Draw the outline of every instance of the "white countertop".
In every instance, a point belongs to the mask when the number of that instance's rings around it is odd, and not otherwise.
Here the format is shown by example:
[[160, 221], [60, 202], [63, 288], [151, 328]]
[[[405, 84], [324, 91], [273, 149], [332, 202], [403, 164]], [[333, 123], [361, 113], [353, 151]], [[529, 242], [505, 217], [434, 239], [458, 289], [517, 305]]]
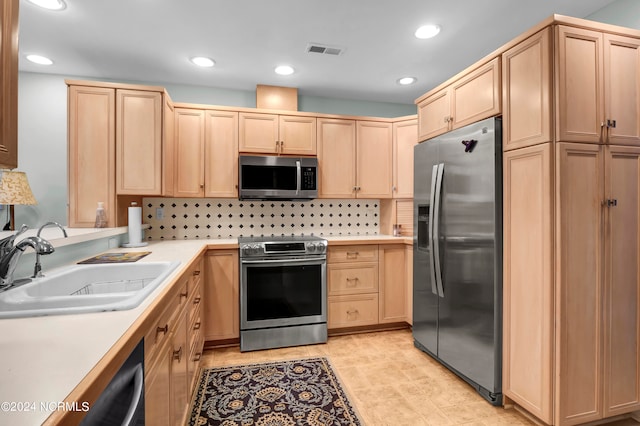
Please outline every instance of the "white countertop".
[[[182, 274], [190, 262], [205, 246], [230, 245], [238, 244], [236, 239], [201, 239], [150, 242], [148, 246], [140, 248], [120, 248], [109, 250], [115, 252], [152, 251], [149, 255], [143, 258], [139, 262], [178, 260], [182, 263], [159, 287], [136, 308], [124, 311], [9, 319], [0, 319], [0, 424], [40, 425], [52, 413], [43, 405], [55, 407], [55, 403], [62, 402], [116, 343], [175, 278]], [[57, 246], [117, 235], [126, 232], [125, 227], [102, 229], [67, 229], [70, 238], [54, 237], [61, 230], [47, 227], [41, 235]], [[391, 242], [408, 243], [406, 238], [381, 235], [367, 236], [353, 235], [324, 237], [335, 244], [354, 242]]]

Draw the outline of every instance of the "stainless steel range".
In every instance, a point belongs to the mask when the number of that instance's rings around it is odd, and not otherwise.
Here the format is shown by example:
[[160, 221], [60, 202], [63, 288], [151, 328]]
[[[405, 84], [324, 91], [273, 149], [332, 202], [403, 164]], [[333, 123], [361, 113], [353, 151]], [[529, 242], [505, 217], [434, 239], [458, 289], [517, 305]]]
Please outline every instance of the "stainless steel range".
[[247, 351], [327, 342], [327, 303], [326, 262], [327, 240], [314, 236], [272, 236], [268, 237], [238, 237], [240, 258], [240, 351]]

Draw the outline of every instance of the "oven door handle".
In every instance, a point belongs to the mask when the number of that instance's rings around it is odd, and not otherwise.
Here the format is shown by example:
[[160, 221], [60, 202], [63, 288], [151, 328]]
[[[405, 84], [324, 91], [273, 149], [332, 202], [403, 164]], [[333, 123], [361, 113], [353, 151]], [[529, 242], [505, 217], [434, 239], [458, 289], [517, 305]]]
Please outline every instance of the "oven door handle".
[[325, 257], [307, 257], [309, 258], [291, 259], [272, 259], [250, 260], [241, 260], [241, 264], [270, 264], [279, 263], [283, 264], [298, 263], [323, 262], [327, 262]]

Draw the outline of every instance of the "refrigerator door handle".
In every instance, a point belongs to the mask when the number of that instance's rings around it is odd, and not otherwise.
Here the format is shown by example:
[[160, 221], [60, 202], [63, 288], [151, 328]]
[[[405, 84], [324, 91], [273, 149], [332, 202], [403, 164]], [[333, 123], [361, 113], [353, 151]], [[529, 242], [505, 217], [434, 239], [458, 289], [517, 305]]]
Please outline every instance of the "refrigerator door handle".
[[438, 295], [437, 289], [434, 254], [434, 234], [433, 230], [434, 218], [434, 212], [437, 186], [436, 183], [439, 165], [435, 164], [432, 169], [432, 174], [430, 196], [430, 204], [429, 215], [428, 230], [429, 252], [430, 276], [432, 293]]
[[444, 297], [444, 293], [440, 258], [439, 239], [439, 222], [441, 205], [442, 185], [444, 169], [444, 163], [440, 163], [437, 167], [436, 185], [435, 192], [434, 218], [432, 228], [433, 226], [433, 241], [432, 239], [434, 261], [435, 265], [435, 275], [437, 287], [437, 293], [440, 297]]

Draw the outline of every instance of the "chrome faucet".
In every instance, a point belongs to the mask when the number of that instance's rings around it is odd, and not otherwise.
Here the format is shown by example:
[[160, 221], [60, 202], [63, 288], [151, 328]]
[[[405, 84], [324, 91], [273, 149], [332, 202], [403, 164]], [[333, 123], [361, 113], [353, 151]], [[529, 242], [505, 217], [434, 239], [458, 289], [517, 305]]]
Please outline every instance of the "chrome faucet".
[[7, 253], [3, 253], [0, 259], [0, 289], [6, 289], [10, 287], [14, 284], [13, 275], [19, 259], [24, 251], [28, 247], [32, 247], [37, 254], [44, 255], [50, 254], [54, 252], [54, 247], [46, 240], [37, 236], [32, 236], [30, 237], [26, 237], [10, 249]]
[[[36, 259], [34, 268], [34, 272], [31, 278], [39, 278], [44, 276], [41, 265], [40, 258], [41, 254], [36, 249]], [[68, 236], [66, 231], [60, 224], [56, 222], [51, 221], [44, 224], [38, 229], [37, 233], [37, 237], [39, 237], [43, 229], [48, 226], [55, 226], [59, 228], [62, 232], [65, 238], [69, 237]], [[44, 254], [50, 254], [48, 253], [41, 253]]]

